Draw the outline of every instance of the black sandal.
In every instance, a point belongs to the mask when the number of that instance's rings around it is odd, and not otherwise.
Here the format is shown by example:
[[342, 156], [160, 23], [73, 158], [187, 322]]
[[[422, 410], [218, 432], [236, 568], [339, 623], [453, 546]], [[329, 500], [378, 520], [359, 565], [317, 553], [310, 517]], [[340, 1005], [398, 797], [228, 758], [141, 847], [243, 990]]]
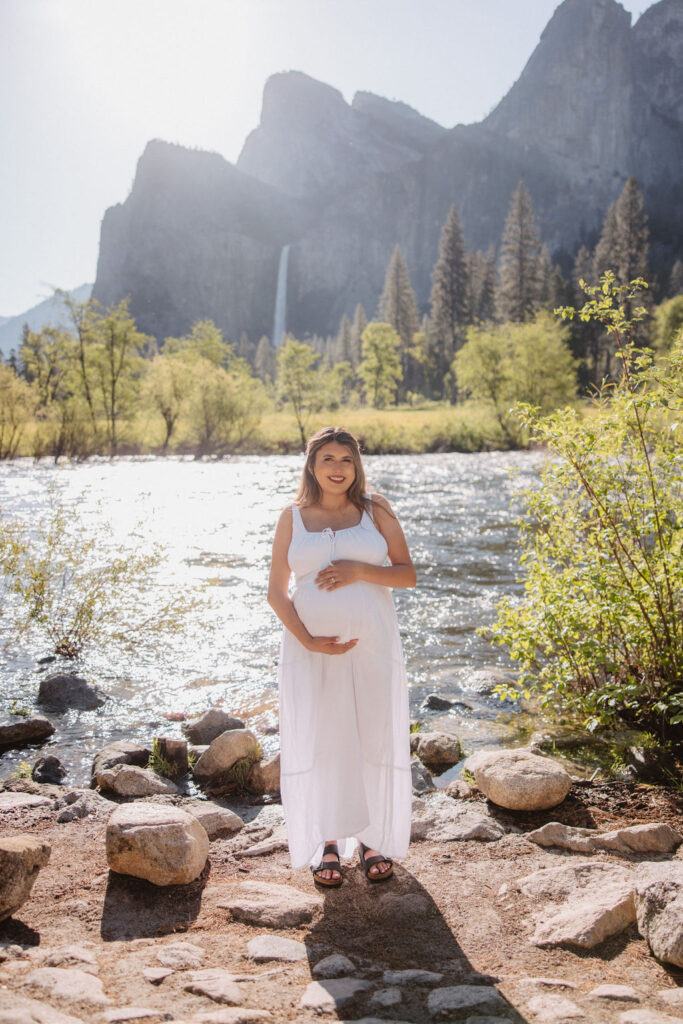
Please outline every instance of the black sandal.
[[[390, 878], [393, 873], [393, 862], [391, 858], [380, 854], [366, 859], [364, 855], [366, 851], [371, 848], [359, 841], [359, 850], [358, 850], [360, 862], [367, 879], [371, 882], [381, 882]], [[370, 868], [376, 864], [383, 863], [381, 862], [389, 863], [389, 868], [382, 872], [371, 873]]]
[[[343, 881], [341, 870], [341, 865], [339, 860], [334, 860], [324, 861], [322, 858], [320, 864], [316, 867], [310, 866], [312, 871], [315, 884], [327, 887], [339, 887]], [[338, 858], [338, 847], [336, 841], [325, 844], [323, 851], [323, 859], [326, 854], [332, 853], [336, 853]], [[328, 870], [339, 872], [339, 878], [324, 878], [318, 877], [317, 872]]]

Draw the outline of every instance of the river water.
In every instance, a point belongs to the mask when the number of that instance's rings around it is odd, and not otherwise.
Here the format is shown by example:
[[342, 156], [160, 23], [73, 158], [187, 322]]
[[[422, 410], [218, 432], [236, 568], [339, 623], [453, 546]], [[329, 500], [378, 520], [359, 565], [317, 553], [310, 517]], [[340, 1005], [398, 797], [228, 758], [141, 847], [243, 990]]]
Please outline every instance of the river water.
[[[50, 714], [57, 731], [40, 752], [58, 754], [68, 769], [70, 783], [87, 781], [93, 753], [115, 737], [148, 740], [157, 735], [180, 735], [180, 724], [164, 716], [193, 715], [217, 705], [242, 718], [263, 738], [267, 753], [278, 748], [276, 667], [281, 627], [266, 601], [270, 548], [277, 513], [294, 495], [303, 463], [302, 456], [250, 456], [210, 462], [179, 458], [124, 458], [58, 466], [22, 459], [0, 466], [0, 507], [8, 517], [33, 518], [47, 507], [52, 488], [72, 512], [85, 539], [107, 521], [115, 538], [128, 543], [132, 536], [162, 544], [167, 560], [154, 586], [208, 597], [210, 604], [193, 612], [184, 633], [141, 641], [129, 652], [103, 644], [88, 652], [75, 668], [108, 694], [106, 705], [98, 710]], [[410, 688], [411, 717], [459, 735], [467, 753], [481, 745], [520, 743], [529, 733], [529, 714], [494, 697], [473, 694], [467, 684], [473, 670], [506, 665], [505, 653], [478, 636], [477, 629], [493, 621], [498, 600], [520, 592], [516, 519], [522, 507], [515, 491], [533, 484], [544, 456], [539, 452], [496, 453], [368, 456], [365, 461], [369, 489], [386, 494], [402, 523], [417, 570], [417, 588], [394, 592], [404, 645]], [[9, 722], [11, 706], [42, 713], [35, 703], [41, 674], [62, 665], [39, 666], [38, 659], [50, 653], [45, 643], [35, 639], [29, 645], [5, 647], [0, 678], [0, 716]], [[433, 693], [460, 694], [467, 706], [444, 715], [421, 708], [426, 695]], [[0, 778], [12, 775], [21, 760], [35, 760], [37, 750], [7, 751], [0, 759]]]

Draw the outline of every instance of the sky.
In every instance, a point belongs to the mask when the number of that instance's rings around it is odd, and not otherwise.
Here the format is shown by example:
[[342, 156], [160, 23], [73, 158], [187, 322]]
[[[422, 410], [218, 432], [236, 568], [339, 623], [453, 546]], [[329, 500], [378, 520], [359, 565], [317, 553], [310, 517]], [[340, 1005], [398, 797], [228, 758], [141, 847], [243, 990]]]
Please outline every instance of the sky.
[[[234, 163], [249, 132], [258, 126], [263, 85], [272, 73], [297, 69], [338, 88], [349, 102], [359, 89], [403, 101], [446, 127], [482, 120], [519, 76], [559, 0], [0, 0], [0, 233], [3, 257], [0, 278], [0, 317], [16, 316], [50, 295], [55, 287], [72, 288], [95, 278], [101, 219], [107, 207], [126, 200], [146, 141], [155, 138], [217, 152]], [[653, 0], [622, 0], [635, 21]]]

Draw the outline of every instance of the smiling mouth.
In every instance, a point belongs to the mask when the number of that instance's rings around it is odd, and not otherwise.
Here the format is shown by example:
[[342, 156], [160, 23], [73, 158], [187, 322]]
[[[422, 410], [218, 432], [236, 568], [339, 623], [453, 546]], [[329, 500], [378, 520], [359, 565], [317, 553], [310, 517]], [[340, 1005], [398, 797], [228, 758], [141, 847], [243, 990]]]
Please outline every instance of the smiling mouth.
[[337, 477], [332, 476], [328, 477], [328, 479], [333, 482], [343, 482], [345, 481], [345, 477]]

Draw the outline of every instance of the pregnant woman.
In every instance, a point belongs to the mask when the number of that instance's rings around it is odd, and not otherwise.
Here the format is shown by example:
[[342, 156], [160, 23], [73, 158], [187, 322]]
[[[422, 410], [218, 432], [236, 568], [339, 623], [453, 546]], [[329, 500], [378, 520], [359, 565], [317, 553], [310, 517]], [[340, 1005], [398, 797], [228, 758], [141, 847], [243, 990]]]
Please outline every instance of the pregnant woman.
[[[310, 864], [316, 883], [333, 888], [342, 884], [340, 857], [351, 857], [358, 839], [360, 864], [370, 882], [386, 881], [394, 871], [392, 859], [405, 856], [410, 838], [411, 786], [407, 684], [396, 615], [390, 588], [415, 586], [415, 572], [399, 522], [383, 496], [365, 494], [365, 478], [357, 439], [339, 427], [326, 427], [309, 439], [300, 489], [294, 503], [283, 510], [275, 532], [268, 600], [284, 626], [278, 674], [280, 699], [281, 791], [293, 868]], [[295, 588], [290, 598], [288, 590], [291, 572], [295, 574]]]

